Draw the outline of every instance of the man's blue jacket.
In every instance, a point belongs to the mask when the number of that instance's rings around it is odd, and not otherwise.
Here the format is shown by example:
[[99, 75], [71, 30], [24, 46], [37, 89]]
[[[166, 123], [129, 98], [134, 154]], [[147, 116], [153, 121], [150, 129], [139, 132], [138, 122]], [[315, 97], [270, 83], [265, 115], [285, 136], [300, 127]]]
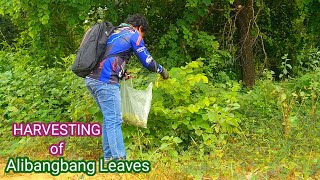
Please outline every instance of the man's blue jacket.
[[154, 72], [161, 73], [163, 69], [161, 65], [156, 62], [149, 53], [146, 48], [144, 42], [142, 38], [137, 31], [133, 29], [127, 24], [121, 24], [120, 27], [115, 30], [108, 39], [106, 43], [106, 47], [105, 58], [88, 76], [95, 79], [99, 80], [103, 82], [114, 84], [118, 84], [120, 79], [122, 78], [125, 72], [125, 68], [133, 52], [138, 58], [143, 66], [149, 70]]

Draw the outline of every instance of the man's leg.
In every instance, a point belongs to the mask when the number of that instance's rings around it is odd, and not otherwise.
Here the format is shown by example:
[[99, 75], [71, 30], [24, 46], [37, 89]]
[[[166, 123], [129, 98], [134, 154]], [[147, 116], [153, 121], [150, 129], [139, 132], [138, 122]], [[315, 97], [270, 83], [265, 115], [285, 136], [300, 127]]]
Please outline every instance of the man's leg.
[[102, 112], [104, 117], [103, 128], [104, 129], [106, 129], [106, 133], [110, 148], [112, 156], [114, 159], [125, 158], [126, 154], [123, 139], [121, 127], [122, 123], [120, 99], [120, 89], [118, 85], [109, 84], [105, 84], [105, 86], [98, 88], [100, 89], [96, 92], [97, 94], [97, 98], [101, 107]]
[[[86, 86], [88, 90], [95, 100], [100, 110], [101, 111], [102, 111], [101, 106], [98, 100], [96, 92], [100, 87], [105, 85], [103, 83], [96, 80], [90, 78], [86, 78], [85, 83], [86, 81]], [[109, 160], [112, 156], [108, 140], [107, 135], [106, 128], [104, 128], [104, 123], [102, 123], [102, 142], [104, 157], [105, 160]]]

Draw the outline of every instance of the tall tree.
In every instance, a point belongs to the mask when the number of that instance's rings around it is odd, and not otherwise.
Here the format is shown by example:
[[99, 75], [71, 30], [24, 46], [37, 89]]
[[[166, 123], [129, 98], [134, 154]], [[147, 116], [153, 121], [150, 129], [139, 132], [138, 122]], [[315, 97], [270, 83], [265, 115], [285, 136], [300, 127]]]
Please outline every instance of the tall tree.
[[239, 49], [240, 56], [242, 75], [242, 79], [246, 86], [253, 86], [255, 81], [255, 66], [253, 50], [253, 36], [252, 38], [251, 32], [253, 21], [254, 12], [253, 11], [253, 5], [254, 1], [252, 0], [237, 0], [233, 3], [238, 7], [239, 11], [237, 22], [237, 28], [239, 29], [240, 45], [240, 51]]

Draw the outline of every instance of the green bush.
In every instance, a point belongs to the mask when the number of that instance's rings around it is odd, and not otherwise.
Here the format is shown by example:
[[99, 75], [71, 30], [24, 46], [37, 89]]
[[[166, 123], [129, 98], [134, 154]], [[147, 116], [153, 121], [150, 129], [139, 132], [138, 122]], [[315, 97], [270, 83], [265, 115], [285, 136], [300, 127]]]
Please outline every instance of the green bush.
[[[155, 85], [153, 92], [152, 108], [148, 119], [148, 129], [141, 129], [145, 139], [150, 139], [143, 147], [151, 147], [148, 145], [164, 148], [169, 144], [167, 141], [171, 139], [176, 141], [170, 142], [175, 144], [179, 141], [179, 146], [175, 146], [178, 151], [186, 149], [193, 144], [203, 144], [208, 149], [215, 147], [216, 144], [226, 143], [227, 137], [233, 134], [239, 133], [239, 124], [242, 116], [234, 111], [240, 107], [237, 97], [241, 87], [239, 83], [231, 81], [226, 84], [212, 84], [208, 82], [208, 78], [204, 75], [201, 61], [193, 61], [184, 67], [178, 68], [173, 68], [169, 71], [171, 79], [163, 80], [159, 78], [155, 81]], [[126, 138], [130, 139], [132, 133], [137, 129], [125, 128], [124, 133]], [[149, 78], [154, 80], [154, 77]], [[135, 82], [140, 82], [140, 79]]]
[[[161, 139], [165, 136], [173, 136], [182, 140], [180, 149], [187, 148], [192, 142], [203, 143], [209, 147], [213, 146], [216, 142], [221, 140], [225, 141], [227, 135], [239, 132], [240, 115], [234, 112], [241, 106], [238, 103], [237, 94], [241, 87], [239, 83], [231, 82], [228, 84], [220, 84], [214, 85], [208, 82], [208, 78], [202, 73], [202, 61], [194, 61], [183, 67], [170, 69], [171, 79], [164, 81], [158, 79], [155, 83], [151, 113], [150, 112], [148, 128], [137, 131], [136, 128], [128, 126], [124, 128], [124, 136], [128, 144], [132, 143], [131, 139], [140, 131], [144, 133], [145, 137], [150, 138], [154, 146], [160, 146], [162, 143]], [[88, 92], [82, 79], [74, 75], [69, 69], [59, 68], [28, 67], [24, 68], [21, 66], [0, 74], [1, 81], [0, 84], [1, 127], [10, 127], [12, 122], [33, 122], [37, 121], [46, 122], [61, 122], [70, 121], [93, 122], [102, 122], [102, 116], [97, 106]], [[73, 61], [74, 55], [64, 59], [65, 68]], [[11, 133], [8, 128], [0, 133], [5, 137], [9, 137]], [[138, 82], [145, 83], [144, 77], [133, 80]], [[151, 147], [146, 143], [142, 143], [144, 147]]]
[[[138, 75], [133, 80], [135, 88], [142, 89], [150, 82], [154, 82], [152, 106], [149, 116], [147, 129], [124, 125], [123, 134], [127, 148], [131, 151], [136, 152], [138, 148], [141, 153], [152, 149], [168, 152], [173, 157], [192, 147], [198, 148], [205, 152], [223, 146], [237, 138], [241, 138], [245, 135], [249, 137], [253, 136], [266, 137], [270, 140], [274, 140], [284, 137], [291, 138], [296, 133], [304, 134], [302, 130], [311, 124], [304, 124], [305, 119], [315, 118], [319, 113], [316, 108], [319, 100], [319, 70], [288, 81], [274, 82], [271, 72], [265, 71], [263, 79], [257, 81], [256, 86], [250, 90], [243, 89], [240, 83], [233, 81], [223, 72], [219, 73], [215, 84], [210, 82], [204, 72], [203, 63], [200, 59], [179, 68], [173, 68], [169, 71], [171, 79], [162, 80], [160, 76], [134, 67], [131, 72]], [[23, 58], [27, 61], [32, 61], [28, 55], [22, 53], [14, 55], [8, 55], [12, 66], [6, 71], [0, 73], [0, 134], [4, 144], [3, 148], [13, 147], [23, 138], [11, 137], [11, 123], [16, 122], [68, 122], [72, 121], [87, 122], [102, 122], [102, 115], [93, 99], [86, 89], [83, 79], [76, 76], [70, 70], [70, 66], [74, 59], [74, 55], [64, 58], [60, 64], [60, 68], [49, 68], [29, 66], [25, 64], [17, 64], [15, 60]], [[98, 138], [94, 139], [81, 139], [71, 138], [69, 142], [73, 144], [68, 149], [78, 147], [85, 149], [94, 147], [99, 148], [101, 144]]]
[[[98, 109], [86, 89], [83, 79], [78, 77], [72, 73], [70, 69], [58, 68], [49, 68], [19, 65], [13, 61], [13, 69], [0, 73], [0, 131], [1, 139], [4, 144], [10, 144], [12, 140], [18, 140], [22, 138], [12, 137], [11, 132], [11, 125], [14, 121], [16, 123], [23, 122], [68, 122], [75, 121], [88, 122], [101, 120], [101, 114], [98, 113]], [[27, 60], [29, 56], [17, 56], [12, 59], [23, 58]], [[70, 56], [64, 60], [73, 62], [74, 56]]]

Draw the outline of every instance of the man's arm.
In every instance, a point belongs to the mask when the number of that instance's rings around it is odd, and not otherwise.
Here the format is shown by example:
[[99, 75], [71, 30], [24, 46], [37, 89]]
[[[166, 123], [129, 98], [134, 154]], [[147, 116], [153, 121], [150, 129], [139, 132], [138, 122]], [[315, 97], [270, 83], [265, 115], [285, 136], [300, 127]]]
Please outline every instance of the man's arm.
[[136, 33], [131, 36], [130, 42], [134, 52], [143, 66], [144, 67], [149, 70], [153, 72], [162, 73], [164, 68], [159, 64], [155, 61], [148, 51], [141, 36], [140, 37], [138, 33]]

